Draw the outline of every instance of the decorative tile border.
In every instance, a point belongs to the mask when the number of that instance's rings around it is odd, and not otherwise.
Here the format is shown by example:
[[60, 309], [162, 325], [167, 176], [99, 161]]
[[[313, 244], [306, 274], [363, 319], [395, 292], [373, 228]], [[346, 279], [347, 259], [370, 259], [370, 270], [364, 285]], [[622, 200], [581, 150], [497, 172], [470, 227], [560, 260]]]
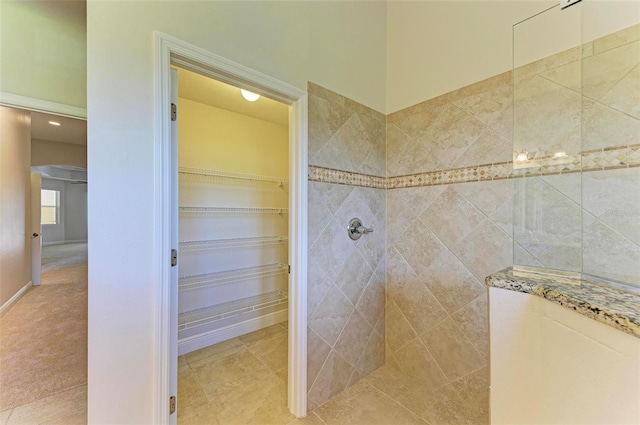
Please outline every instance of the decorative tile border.
[[310, 165], [308, 168], [308, 180], [316, 182], [330, 183], [344, 185], [364, 187], [382, 189], [386, 189], [386, 178], [378, 176], [370, 175], [347, 171]]
[[551, 157], [545, 157], [522, 163], [505, 162], [468, 167], [434, 171], [390, 177], [382, 177], [316, 166], [308, 166], [308, 180], [311, 181], [381, 189], [394, 189], [453, 184], [527, 177], [566, 174], [582, 172], [600, 171], [624, 168], [640, 167], [640, 144], [586, 151], [555, 160]]

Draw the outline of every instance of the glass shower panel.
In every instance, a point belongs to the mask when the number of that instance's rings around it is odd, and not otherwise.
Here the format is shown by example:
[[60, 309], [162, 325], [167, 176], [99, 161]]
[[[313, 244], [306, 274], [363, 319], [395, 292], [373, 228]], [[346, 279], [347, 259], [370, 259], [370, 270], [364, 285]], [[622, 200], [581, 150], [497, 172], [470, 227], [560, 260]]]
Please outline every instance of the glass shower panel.
[[582, 7], [583, 16], [582, 93], [583, 116], [582, 125], [583, 165], [582, 181], [583, 273], [590, 275], [640, 286], [640, 167], [640, 68], [640, 2], [601, 1], [584, 1]]
[[557, 6], [515, 25], [513, 29], [514, 58], [513, 79], [513, 171], [515, 194], [514, 217], [514, 265], [574, 272], [582, 272], [581, 235], [581, 122], [582, 108], [581, 81], [582, 69], [581, 34], [582, 30], [581, 9], [573, 6], [563, 10]]

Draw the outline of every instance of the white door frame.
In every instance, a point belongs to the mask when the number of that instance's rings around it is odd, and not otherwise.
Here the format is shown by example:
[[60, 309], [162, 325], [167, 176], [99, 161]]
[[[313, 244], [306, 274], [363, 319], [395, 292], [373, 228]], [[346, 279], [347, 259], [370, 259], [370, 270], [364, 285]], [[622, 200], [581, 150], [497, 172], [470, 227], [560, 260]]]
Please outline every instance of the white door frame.
[[158, 282], [155, 293], [156, 313], [156, 357], [154, 361], [155, 401], [154, 424], [169, 424], [169, 400], [171, 388], [170, 382], [171, 376], [170, 363], [173, 343], [177, 345], [177, 339], [171, 337], [172, 326], [177, 326], [177, 311], [172, 311], [170, 294], [173, 282], [171, 278], [170, 251], [178, 248], [171, 245], [171, 229], [172, 205], [171, 187], [172, 171], [170, 104], [170, 90], [171, 84], [170, 67], [172, 63], [201, 74], [269, 97], [290, 105], [289, 122], [289, 174], [290, 178], [289, 215], [289, 262], [291, 269], [289, 284], [288, 402], [291, 413], [297, 417], [306, 417], [307, 336], [307, 95], [305, 91], [156, 30], [154, 34], [155, 40], [154, 74], [155, 124], [154, 151], [155, 168], [154, 191], [155, 196], [154, 239], [155, 276]]

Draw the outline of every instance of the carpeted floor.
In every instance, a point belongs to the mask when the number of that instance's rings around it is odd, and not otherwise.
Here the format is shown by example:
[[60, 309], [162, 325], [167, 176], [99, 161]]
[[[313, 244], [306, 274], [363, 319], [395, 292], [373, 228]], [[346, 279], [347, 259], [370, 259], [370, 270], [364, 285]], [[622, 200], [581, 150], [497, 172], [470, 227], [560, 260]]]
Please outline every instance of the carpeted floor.
[[[74, 395], [78, 410], [86, 409], [86, 400], [82, 403], [76, 402], [86, 396], [87, 368], [87, 243], [43, 247], [43, 262], [42, 285], [30, 289], [0, 320], [0, 417], [10, 417], [9, 424], [19, 409], [32, 411], [42, 404], [48, 404], [40, 400], [57, 398], [75, 388]], [[51, 416], [47, 414], [42, 419], [51, 420]]]

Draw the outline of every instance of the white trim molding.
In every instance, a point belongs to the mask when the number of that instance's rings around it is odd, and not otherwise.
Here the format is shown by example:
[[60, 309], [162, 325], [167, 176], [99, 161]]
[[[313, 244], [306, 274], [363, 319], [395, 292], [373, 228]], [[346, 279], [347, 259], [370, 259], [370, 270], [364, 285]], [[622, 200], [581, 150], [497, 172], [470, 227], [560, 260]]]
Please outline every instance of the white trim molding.
[[288, 317], [288, 313], [286, 309], [230, 325], [223, 328], [217, 329], [178, 341], [178, 355], [182, 355], [214, 344], [252, 332], [259, 330], [263, 328], [287, 321]]
[[0, 317], [4, 315], [10, 308], [31, 286], [32, 288], [32, 281], [29, 281], [27, 284], [20, 289], [6, 302], [0, 307]]
[[60, 116], [85, 120], [87, 119], [87, 109], [75, 106], [28, 97], [6, 92], [0, 92], [0, 105], [12, 107], [38, 112], [48, 113]]
[[290, 105], [290, 211], [289, 258], [291, 269], [289, 285], [289, 410], [297, 417], [306, 417], [307, 291], [307, 92], [301, 89], [256, 71], [166, 34], [155, 31], [154, 87], [155, 97], [155, 132], [154, 149], [156, 178], [154, 184], [155, 205], [154, 242], [155, 273], [158, 283], [155, 298], [157, 315], [155, 319], [156, 355], [154, 362], [155, 413], [154, 424], [169, 424], [173, 419], [169, 414], [169, 399], [172, 382], [171, 358], [178, 351], [176, 334], [172, 335], [173, 327], [177, 328], [177, 303], [172, 303], [172, 291], [177, 282], [173, 282], [169, 258], [171, 248], [171, 236], [172, 208], [177, 208], [172, 202], [172, 158], [170, 109], [171, 97], [171, 64], [269, 97]]

